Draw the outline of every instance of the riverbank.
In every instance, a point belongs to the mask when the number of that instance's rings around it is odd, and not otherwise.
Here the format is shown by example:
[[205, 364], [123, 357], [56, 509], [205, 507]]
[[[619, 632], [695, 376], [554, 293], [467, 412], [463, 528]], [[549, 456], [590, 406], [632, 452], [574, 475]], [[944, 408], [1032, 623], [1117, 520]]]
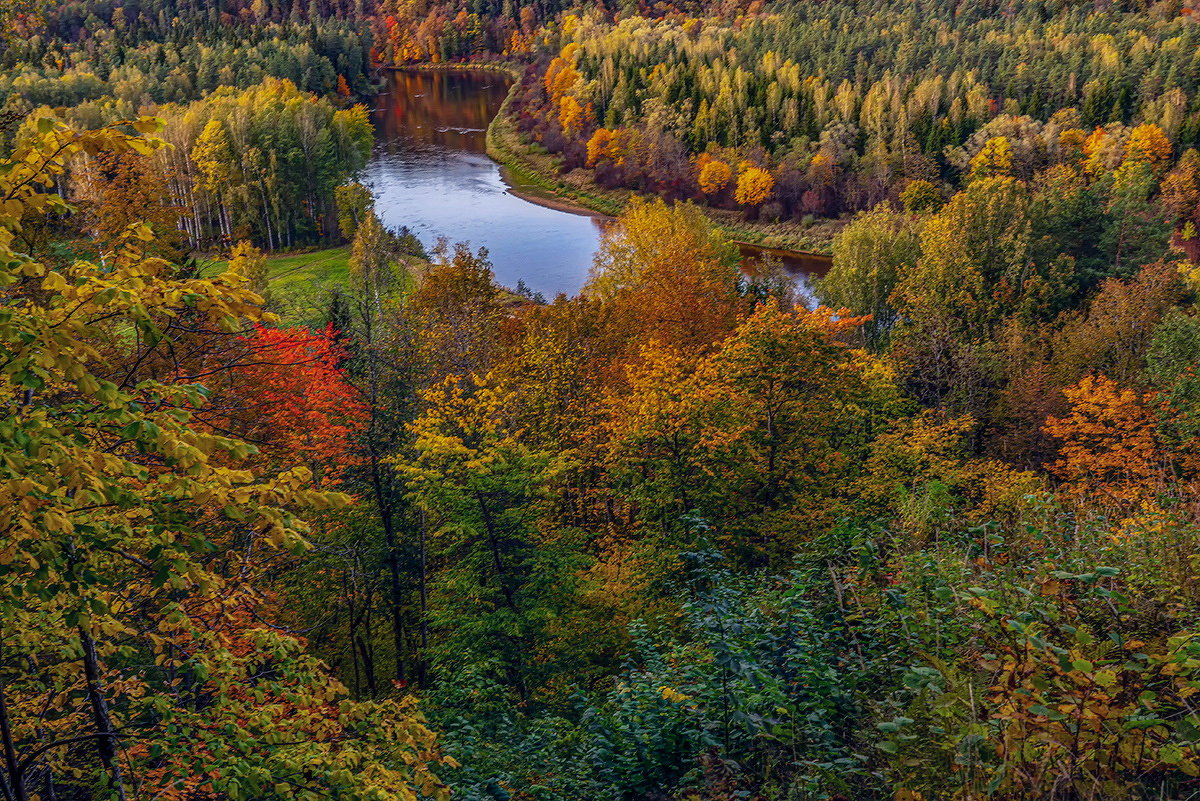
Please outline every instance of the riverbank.
[[[580, 168], [563, 175], [559, 158], [525, 137], [517, 130], [512, 120], [511, 107], [517, 88], [515, 82], [499, 111], [487, 128], [487, 154], [519, 177], [519, 182], [534, 186], [535, 192], [516, 188], [513, 193], [532, 202], [575, 213], [612, 217], [619, 216], [637, 193], [627, 189], [605, 189], [594, 182], [592, 170]], [[765, 248], [826, 255], [831, 252], [833, 236], [841, 226], [840, 221], [823, 221], [810, 226], [789, 222], [752, 222], [743, 220], [741, 212], [700, 206], [704, 213], [734, 241]], [[509, 74], [519, 79], [519, 71], [509, 67]]]
[[[587, 216], [612, 218], [620, 215], [635, 196], [648, 197], [627, 189], [605, 189], [593, 180], [593, 170], [580, 168], [563, 175], [561, 159], [520, 134], [513, 123], [511, 109], [524, 68], [514, 62], [489, 62], [416, 64], [404, 69], [437, 70], [480, 70], [504, 73], [514, 82], [499, 110], [488, 126], [486, 134], [487, 155], [502, 166], [512, 194], [526, 201], [559, 211]], [[792, 222], [754, 222], [744, 220], [740, 211], [700, 206], [704, 213], [732, 240], [740, 244], [782, 251], [826, 255], [831, 252], [833, 235], [842, 227], [841, 221], [827, 220], [808, 225]]]

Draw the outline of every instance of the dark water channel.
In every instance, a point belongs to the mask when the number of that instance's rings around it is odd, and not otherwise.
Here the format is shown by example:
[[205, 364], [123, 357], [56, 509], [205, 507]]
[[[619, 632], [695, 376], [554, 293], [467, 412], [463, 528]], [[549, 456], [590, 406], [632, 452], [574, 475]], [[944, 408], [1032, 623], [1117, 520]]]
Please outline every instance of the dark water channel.
[[[389, 73], [387, 90], [378, 97], [374, 117], [378, 138], [366, 177], [375, 194], [380, 217], [388, 227], [407, 226], [429, 247], [440, 237], [487, 248], [498, 282], [513, 288], [520, 281], [549, 298], [562, 291], [572, 296], [583, 287], [606, 219], [539, 205], [516, 194], [536, 195], [486, 155], [485, 132], [507, 94], [510, 78], [500, 73], [487, 71], [403, 70]], [[829, 264], [827, 258], [744, 246], [742, 255], [748, 266], [765, 257], [780, 260], [804, 285], [809, 275], [823, 273]]]

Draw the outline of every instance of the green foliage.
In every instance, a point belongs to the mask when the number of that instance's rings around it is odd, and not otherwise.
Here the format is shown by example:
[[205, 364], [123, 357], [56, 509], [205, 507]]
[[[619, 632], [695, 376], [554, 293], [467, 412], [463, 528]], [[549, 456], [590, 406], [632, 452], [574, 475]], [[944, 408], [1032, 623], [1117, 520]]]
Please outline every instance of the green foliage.
[[1163, 425], [1179, 446], [1192, 442], [1200, 431], [1200, 327], [1195, 317], [1173, 308], [1156, 328], [1146, 357], [1148, 374], [1154, 385], [1162, 391], [1163, 403]]
[[336, 236], [336, 189], [365, 166], [371, 150], [374, 130], [364, 106], [339, 109], [331, 102], [303, 92], [288, 81], [269, 79], [245, 91], [223, 88], [187, 106], [168, 105], [157, 109], [165, 124], [163, 136], [175, 146], [165, 153], [161, 163], [183, 208], [190, 244], [196, 247], [248, 238], [272, 250]]
[[[308, 468], [276, 471], [255, 459], [260, 450], [242, 439], [214, 432], [207, 406], [230, 367], [203, 370], [208, 386], [177, 371], [201, 370], [188, 354], [212, 349], [266, 317], [249, 283], [259, 256], [246, 247], [215, 277], [199, 277], [154, 255], [154, 233], [144, 225], [131, 226], [105, 265], [79, 260], [51, 267], [14, 248], [27, 221], [70, 212], [62, 198], [49, 190], [72, 158], [104, 148], [148, 157], [163, 143], [114, 128], [80, 133], [49, 121], [0, 168], [0, 283], [7, 299], [0, 320], [3, 394], [12, 399], [0, 416], [0, 494], [5, 500], [0, 590], [0, 787], [11, 799], [37, 798], [45, 785], [65, 794], [121, 799], [143, 787], [181, 798], [192, 792], [232, 798], [309, 799], [321, 792], [384, 800], [446, 795], [429, 766], [439, 761], [432, 734], [408, 701], [356, 704], [295, 639], [255, 619], [261, 607], [244, 570], [224, 570], [233, 554], [262, 548], [278, 554], [304, 552], [309, 528], [298, 511], [344, 506], [348, 497], [314, 487]], [[137, 120], [135, 130], [155, 131], [156, 120]], [[164, 353], [173, 353], [173, 369], [164, 369]]]
[[871, 683], [874, 667], [847, 637], [854, 624], [828, 603], [830, 586], [817, 575], [798, 571], [786, 577], [738, 576], [722, 565], [722, 557], [711, 549], [686, 555], [690, 588], [681, 592], [682, 617], [674, 631], [635, 625], [630, 656], [609, 689], [574, 697], [564, 715], [538, 715], [521, 722], [506, 706], [496, 690], [469, 683], [437, 698], [444, 715], [451, 709], [463, 710], [443, 723], [448, 749], [464, 767], [451, 778], [471, 799], [497, 797], [488, 787], [550, 800], [587, 797], [629, 801], [658, 793], [714, 792], [759, 786], [787, 798], [825, 799], [874, 786], [867, 760], [854, 740], [855, 723], [864, 713], [855, 694]]
[[339, 230], [343, 238], [349, 241], [353, 241], [358, 228], [374, 208], [374, 199], [368, 188], [357, 182], [337, 187], [335, 191], [335, 199]]
[[[270, 77], [289, 80], [305, 91], [333, 95], [340, 74], [359, 92], [368, 92], [370, 33], [350, 19], [334, 19], [331, 13], [292, 15], [292, 4], [274, 3], [270, 19], [254, 25], [237, 13], [239, 2], [204, 6], [172, 0], [144, 0], [137, 4], [85, 1], [48, 4], [20, 0], [6, 3], [3, 13], [19, 15], [22, 7], [46, 7], [45, 27], [26, 26], [27, 35], [8, 43], [1, 53], [0, 98], [19, 96], [35, 106], [117, 106], [119, 115], [132, 115], [142, 103], [182, 103], [196, 100], [222, 86], [247, 89]], [[5, 32], [22, 29], [5, 24]]]
[[833, 264], [829, 272], [817, 282], [817, 292], [823, 303], [833, 308], [847, 308], [855, 314], [873, 316], [865, 327], [873, 346], [882, 344], [897, 318], [890, 297], [901, 277], [914, 267], [920, 255], [919, 220], [884, 205], [858, 216], [835, 237]]

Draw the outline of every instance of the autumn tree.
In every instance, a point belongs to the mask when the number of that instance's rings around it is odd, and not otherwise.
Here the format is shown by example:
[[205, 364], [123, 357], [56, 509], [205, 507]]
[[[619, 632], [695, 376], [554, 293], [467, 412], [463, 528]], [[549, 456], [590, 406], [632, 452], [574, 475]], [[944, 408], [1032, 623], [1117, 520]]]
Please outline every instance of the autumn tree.
[[834, 320], [830, 311], [787, 311], [773, 301], [761, 305], [713, 353], [699, 361], [667, 346], [652, 342], [629, 367], [626, 385], [614, 388], [607, 402], [608, 464], [620, 491], [635, 502], [643, 520], [676, 544], [689, 531], [685, 518], [696, 515], [730, 532], [729, 547], [751, 561], [782, 559], [805, 537], [837, 517], [839, 484], [854, 462], [853, 454], [867, 443], [872, 414], [863, 374], [871, 364], [841, 340], [864, 320], [857, 318]]
[[179, 257], [182, 243], [179, 228], [181, 210], [170, 198], [167, 179], [157, 161], [151, 157], [130, 152], [99, 151], [76, 168], [73, 175], [74, 197], [81, 213], [78, 218], [102, 255], [110, 254], [132, 225], [141, 224], [149, 226], [155, 235], [155, 243], [163, 249], [158, 255], [168, 258]]
[[219, 222], [223, 236], [227, 239], [233, 239], [232, 218], [227, 198], [235, 174], [233, 152], [225, 126], [219, 118], [208, 121], [193, 147], [190, 158], [195, 163], [200, 176], [198, 188], [214, 199], [218, 208]]
[[559, 123], [562, 128], [564, 135], [571, 139], [576, 139], [581, 135], [588, 120], [589, 114], [588, 110], [572, 95], [562, 97], [559, 113]]
[[1160, 128], [1152, 123], [1136, 126], [1131, 130], [1125, 146], [1124, 162], [1128, 162], [1146, 164], [1156, 176], [1160, 177], [1166, 169], [1172, 156], [1172, 145]]
[[424, 392], [426, 412], [412, 422], [415, 456], [399, 463], [411, 486], [414, 499], [430, 515], [431, 548], [436, 564], [431, 590], [434, 595], [430, 625], [435, 629], [434, 671], [452, 672], [497, 670], [522, 699], [528, 698], [539, 666], [535, 664], [533, 646], [564, 580], [564, 561], [548, 559], [536, 525], [538, 507], [546, 478], [555, 469], [550, 455], [528, 449], [505, 419], [506, 399], [485, 384], [481, 377], [465, 381], [453, 376]]
[[970, 172], [968, 178], [972, 180], [1010, 176], [1013, 168], [1012, 148], [1007, 138], [1002, 136], [989, 139], [979, 153], [972, 158], [970, 164]]
[[441, 249], [435, 253], [436, 260], [423, 277], [412, 298], [410, 308], [416, 331], [418, 353], [424, 367], [423, 379], [429, 386], [439, 383], [447, 376], [466, 378], [476, 373], [483, 374], [490, 368], [499, 351], [495, 333], [505, 311], [484, 250], [473, 252], [462, 242], [451, 250], [444, 242]]
[[905, 210], [912, 213], [937, 212], [944, 203], [941, 191], [930, 181], [918, 179], [910, 182], [901, 193], [899, 199]]
[[756, 209], [770, 198], [774, 188], [775, 181], [770, 172], [760, 167], [746, 164], [739, 172], [735, 192], [735, 198], [738, 203], [751, 209]]
[[956, 410], [981, 417], [992, 399], [985, 387], [994, 382], [995, 365], [987, 346], [997, 327], [1010, 315], [1035, 315], [1052, 287], [1028, 267], [1030, 228], [1027, 187], [1010, 177], [976, 179], [920, 226], [921, 253], [912, 269], [904, 271], [892, 297], [903, 323], [896, 328], [896, 351], [918, 397], [930, 404], [948, 400]]
[[359, 226], [369, 217], [374, 207], [374, 198], [369, 189], [360, 183], [355, 182], [338, 187], [335, 191], [335, 201], [337, 208], [338, 226], [342, 237], [348, 241], [353, 242]]
[[605, 231], [584, 294], [605, 304], [611, 320], [611, 330], [620, 351], [632, 346], [632, 341], [653, 339], [691, 350], [704, 348], [721, 338], [735, 324], [742, 304], [738, 287], [739, 275], [735, 250], [694, 205], [684, 204], [668, 206], [661, 201], [634, 204], [613, 227]]
[[[304, 549], [307, 529], [296, 510], [339, 506], [346, 498], [314, 489], [306, 467], [277, 472], [259, 464], [250, 443], [212, 431], [196, 419], [211, 395], [212, 370], [172, 381], [130, 380], [139, 366], [191, 338], [225, 336], [264, 316], [237, 268], [209, 277], [189, 277], [175, 265], [153, 256], [153, 231], [136, 225], [104, 266], [80, 260], [53, 269], [12, 250], [13, 232], [26, 213], [66, 213], [64, 200], [49, 191], [72, 157], [99, 150], [149, 154], [159, 143], [111, 129], [82, 133], [51, 125], [1, 165], [0, 280], [9, 288], [3, 338], [5, 395], [22, 399], [6, 408], [0, 485], [6, 564], [0, 583], [5, 622], [0, 634], [0, 715], [1, 785], [12, 799], [40, 798], [44, 786], [125, 799], [146, 782], [168, 791], [188, 786], [196, 793], [227, 797], [270, 794], [299, 799], [315, 792], [445, 792], [429, 770], [438, 759], [430, 732], [404, 701], [362, 706], [346, 699], [344, 688], [301, 653], [299, 641], [250, 616], [236, 635], [222, 636], [223, 604], [242, 587], [241, 571], [225, 571], [226, 562], [260, 550]], [[206, 734], [216, 728], [225, 733], [216, 744]], [[138, 121], [137, 129], [152, 130], [153, 121]]]
[[1134, 506], [1160, 492], [1166, 477], [1166, 462], [1155, 436], [1156, 421], [1152, 409], [1153, 397], [1119, 385], [1103, 375], [1089, 375], [1063, 391], [1071, 408], [1065, 416], [1047, 419], [1046, 431], [1059, 440], [1059, 459], [1049, 467], [1079, 500], [1092, 498], [1104, 505]]
[[1145, 266], [1129, 279], [1108, 278], [1086, 307], [1062, 315], [1052, 341], [1053, 347], [1052, 367], [1066, 385], [1078, 382], [1089, 372], [1098, 371], [1122, 385], [1128, 385], [1137, 380], [1145, 364], [1145, 357], [1158, 324], [1171, 307], [1181, 299], [1184, 289], [1178, 265], [1168, 262], [1159, 262]]
[[907, 270], [912, 269], [920, 257], [919, 224], [908, 215], [898, 212], [884, 204], [868, 212], [861, 213], [835, 237], [832, 267], [817, 283], [817, 291], [823, 302], [833, 308], [848, 308], [855, 314], [872, 316], [864, 328], [873, 345], [878, 346], [896, 322], [897, 316], [892, 304], [891, 294]]
[[860, 358], [846, 341], [865, 320], [849, 316], [837, 320], [829, 309], [820, 308], [812, 312], [784, 309], [775, 301], [768, 301], [747, 318], [711, 358], [716, 385], [723, 388], [722, 397], [708, 411], [710, 424], [718, 424], [706, 437], [706, 446], [725, 454], [714, 469], [723, 474], [746, 517], [735, 526], [744, 526], [760, 551], [759, 558], [788, 554], [804, 537], [829, 524], [836, 515], [838, 487], [853, 462], [855, 449], [867, 443], [872, 417], [862, 374], [870, 365], [869, 358]]
[[609, 392], [604, 404], [605, 448], [609, 471], [619, 493], [635, 505], [642, 520], [669, 536], [686, 532], [685, 516], [698, 514], [711, 515], [727, 498], [728, 486], [714, 479], [707, 471], [715, 443], [706, 438], [704, 412], [720, 402], [724, 394], [708, 369], [700, 370], [696, 360], [667, 345], [652, 340], [626, 368], [626, 381]]
[[336, 483], [355, 460], [353, 442], [365, 430], [368, 412], [361, 397], [347, 381], [340, 367], [348, 355], [335, 336], [331, 326], [316, 334], [302, 329], [258, 328], [247, 339], [247, 366], [234, 367], [232, 391], [246, 399], [239, 411], [246, 421], [242, 426], [246, 436], [282, 466], [306, 466], [318, 482], [328, 486]]
[[718, 159], [710, 159], [704, 163], [699, 172], [698, 180], [701, 191], [707, 196], [711, 197], [717, 195], [723, 191], [732, 179], [733, 175], [732, 167]]

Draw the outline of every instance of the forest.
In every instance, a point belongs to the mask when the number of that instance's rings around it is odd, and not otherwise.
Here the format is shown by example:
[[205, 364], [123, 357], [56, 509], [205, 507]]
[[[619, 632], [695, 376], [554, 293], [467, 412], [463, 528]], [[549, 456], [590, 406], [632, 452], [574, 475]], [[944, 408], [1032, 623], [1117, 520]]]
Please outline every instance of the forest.
[[681, 10], [654, 16], [609, 17], [594, 11], [564, 17], [548, 46], [554, 57], [529, 70], [519, 103], [521, 128], [563, 159], [564, 169], [592, 170], [600, 185], [621, 185], [782, 219], [823, 218], [899, 201], [902, 192], [915, 181], [944, 197], [961, 187], [973, 160], [993, 137], [1006, 137], [1016, 156], [1014, 168], [1023, 179], [1084, 149], [1112, 161], [1136, 124], [1158, 125], [1178, 156], [1200, 144], [1196, 26], [1187, 4], [1110, 3], [1098, 14], [1089, 3], [1027, 4], [920, 2], [875, 2], [773, 3], [768, 13], [741, 13], [738, 8], [698, 17]]
[[[388, 0], [17, 0], [0, 8], [0, 789], [4, 801], [942, 801], [1184, 801], [1200, 794], [1200, 97], [1197, 23], [1191, 3], [886, 0], [585, 4]], [[486, 248], [448, 236], [431, 245], [387, 224], [363, 175], [376, 137], [369, 110], [382, 68], [496, 64], [516, 75], [505, 114], [532, 151], [555, 158], [560, 177], [636, 193], [604, 229], [583, 290], [549, 299], [497, 283]], [[833, 262], [807, 303], [794, 279], [770, 260], [747, 272], [715, 209], [741, 218], [831, 222]], [[345, 278], [311, 288], [312, 309], [285, 301], [277, 259], [336, 247], [348, 254]]]

